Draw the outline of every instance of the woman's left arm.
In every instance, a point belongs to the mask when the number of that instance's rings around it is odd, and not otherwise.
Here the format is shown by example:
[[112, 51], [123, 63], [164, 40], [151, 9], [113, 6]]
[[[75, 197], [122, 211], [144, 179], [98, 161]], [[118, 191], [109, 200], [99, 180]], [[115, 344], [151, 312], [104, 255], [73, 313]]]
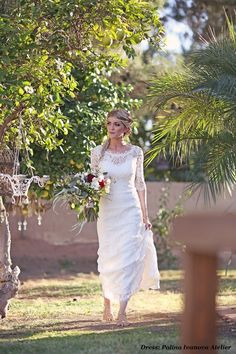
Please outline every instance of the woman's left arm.
[[146, 229], [152, 227], [148, 216], [147, 203], [147, 199], [146, 184], [144, 178], [143, 164], [144, 158], [142, 149], [140, 149], [139, 152], [137, 159], [136, 173], [135, 180], [135, 185], [138, 195], [142, 212], [143, 219], [143, 223], [145, 224]]

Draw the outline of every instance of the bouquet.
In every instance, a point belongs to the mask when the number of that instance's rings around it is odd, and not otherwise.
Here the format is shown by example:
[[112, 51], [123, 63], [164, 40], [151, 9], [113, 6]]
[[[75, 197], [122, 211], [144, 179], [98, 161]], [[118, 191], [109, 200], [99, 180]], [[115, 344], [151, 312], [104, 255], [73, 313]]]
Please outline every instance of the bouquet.
[[62, 201], [70, 206], [71, 209], [77, 211], [77, 216], [78, 222], [75, 226], [80, 228], [79, 233], [82, 229], [83, 225], [87, 222], [95, 221], [97, 219], [99, 210], [99, 203], [100, 197], [109, 194], [110, 190], [111, 179], [107, 175], [107, 173], [100, 173], [96, 175], [90, 172], [81, 172], [76, 174], [72, 176], [68, 176], [63, 179], [58, 187], [60, 188], [60, 191], [55, 194], [54, 202], [54, 206], [60, 201]]

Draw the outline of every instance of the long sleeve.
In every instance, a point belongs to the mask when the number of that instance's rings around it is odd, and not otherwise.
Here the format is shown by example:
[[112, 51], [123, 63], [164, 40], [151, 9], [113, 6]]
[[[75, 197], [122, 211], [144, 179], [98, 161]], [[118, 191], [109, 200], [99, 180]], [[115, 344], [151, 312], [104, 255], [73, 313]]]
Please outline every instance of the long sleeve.
[[96, 147], [91, 150], [90, 162], [91, 166], [91, 172], [95, 174], [98, 172], [99, 166], [99, 159], [98, 148]]
[[144, 178], [143, 164], [144, 158], [143, 152], [141, 148], [139, 148], [137, 159], [136, 171], [135, 182], [135, 186], [137, 191], [141, 191], [146, 190], [146, 184]]

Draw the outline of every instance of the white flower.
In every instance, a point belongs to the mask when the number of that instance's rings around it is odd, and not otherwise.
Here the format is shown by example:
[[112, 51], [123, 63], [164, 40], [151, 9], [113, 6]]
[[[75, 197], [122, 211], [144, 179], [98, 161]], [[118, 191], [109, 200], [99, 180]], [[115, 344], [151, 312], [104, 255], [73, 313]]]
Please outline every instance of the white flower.
[[25, 86], [24, 89], [26, 93], [32, 94], [34, 91], [33, 87], [29, 86]]
[[103, 174], [99, 174], [98, 176], [98, 180], [100, 183], [103, 179], [104, 181], [104, 175]]
[[91, 183], [91, 187], [96, 190], [99, 190], [100, 188], [100, 187], [99, 183], [98, 178], [95, 177], [95, 179], [94, 177]]
[[64, 64], [60, 59], [59, 57], [57, 60], [56, 58], [56, 62], [57, 68], [58, 70], [62, 70], [64, 66]]
[[105, 180], [105, 184], [109, 186], [110, 186], [111, 182], [111, 180], [112, 179], [108, 178]]
[[28, 108], [28, 112], [31, 114], [32, 114], [36, 111], [35, 110], [33, 107], [29, 107], [31, 108]]
[[105, 185], [104, 189], [105, 187], [105, 192], [108, 194], [110, 191], [110, 185]]

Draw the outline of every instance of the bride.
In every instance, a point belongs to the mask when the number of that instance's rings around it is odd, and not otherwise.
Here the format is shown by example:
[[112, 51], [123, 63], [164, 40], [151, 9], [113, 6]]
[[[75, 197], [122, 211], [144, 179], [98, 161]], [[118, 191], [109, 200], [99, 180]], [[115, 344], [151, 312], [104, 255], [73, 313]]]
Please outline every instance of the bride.
[[131, 133], [132, 118], [126, 110], [118, 109], [110, 112], [107, 117], [106, 122], [108, 137], [106, 142], [93, 148], [91, 152], [91, 168], [94, 173], [107, 172], [112, 181], [109, 195], [101, 197], [99, 205], [99, 213], [97, 223], [97, 228], [99, 245], [98, 254], [98, 269], [103, 291], [104, 303], [103, 321], [114, 321], [111, 306], [111, 301], [119, 302], [119, 310], [117, 320], [117, 326], [127, 326], [129, 323], [126, 316], [126, 310], [128, 302], [131, 296], [140, 289], [159, 289], [159, 276], [156, 253], [148, 214], [146, 196], [146, 186], [143, 171], [143, 152], [140, 147], [125, 142], [124, 137]]

